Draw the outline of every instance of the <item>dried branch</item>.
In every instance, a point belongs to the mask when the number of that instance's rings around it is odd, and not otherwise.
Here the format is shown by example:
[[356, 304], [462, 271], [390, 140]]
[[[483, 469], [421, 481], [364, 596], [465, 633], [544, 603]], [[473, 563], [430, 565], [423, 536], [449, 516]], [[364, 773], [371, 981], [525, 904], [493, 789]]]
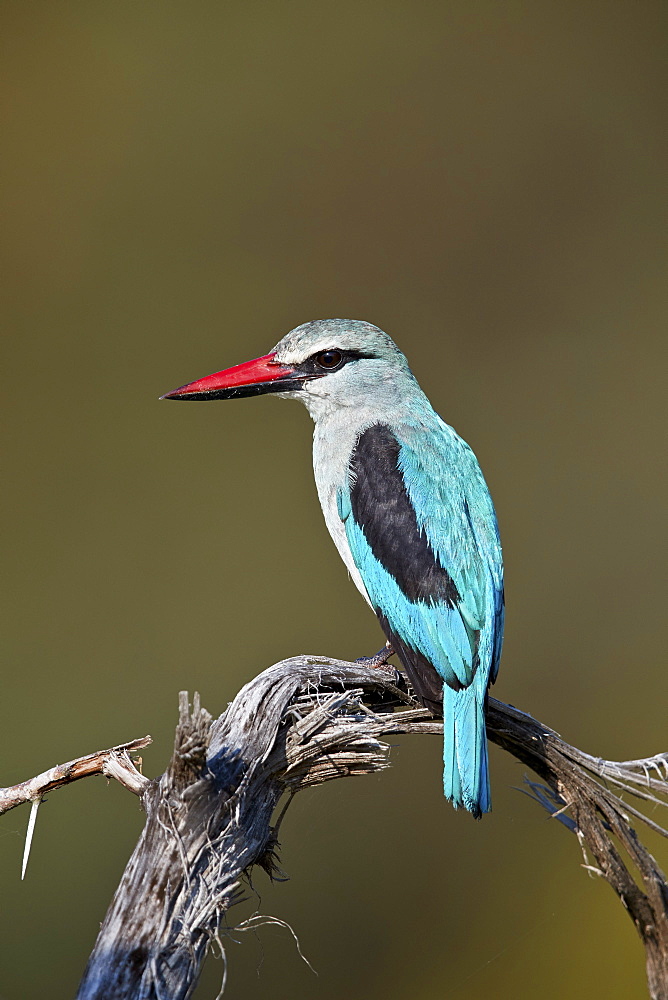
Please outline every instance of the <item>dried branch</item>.
[[13, 786], [0, 789], [0, 815], [21, 804], [31, 802], [31, 809], [27, 828], [22, 862], [21, 879], [25, 876], [34, 833], [38, 809], [45, 794], [74, 781], [97, 774], [113, 777], [134, 794], [141, 795], [150, 783], [137, 769], [129, 754], [152, 743], [151, 737], [147, 736], [130, 742], [58, 765], [32, 778]]
[[147, 746], [153, 741], [149, 735], [129, 742], [57, 765], [34, 777], [18, 784], [0, 789], [0, 815], [24, 803], [31, 802], [38, 802], [49, 792], [83, 778], [102, 773], [117, 780], [136, 795], [141, 795], [150, 783], [149, 779], [142, 775], [137, 769], [129, 756], [130, 753]]
[[[320, 657], [299, 656], [274, 665], [244, 687], [224, 714], [213, 723], [196, 696], [191, 714], [182, 692], [174, 755], [166, 772], [147, 787], [142, 798], [147, 814], [146, 825], [110, 907], [81, 985], [77, 1000], [132, 1000], [136, 998], [187, 998], [193, 991], [206, 950], [215, 942], [222, 950], [221, 933], [228, 910], [241, 896], [245, 872], [257, 864], [274, 873], [278, 825], [295, 791], [339, 777], [372, 773], [389, 766], [383, 737], [403, 733], [442, 733], [442, 724], [413, 701], [402, 677], [394, 672]], [[668, 836], [660, 825], [624, 803], [607, 785], [655, 806], [668, 804], [668, 754], [622, 763], [600, 760], [566, 744], [557, 733], [518, 710], [490, 698], [488, 709], [488, 737], [534, 770], [547, 785], [529, 782], [530, 794], [578, 836], [590, 869], [605, 877], [625, 905], [645, 945], [650, 996], [655, 1000], [668, 1000], [668, 890], [664, 876], [631, 827], [629, 815]], [[275, 825], [271, 819], [284, 792], [290, 796]]]
[[[552, 793], [554, 808], [543, 802], [555, 816], [565, 810], [570, 811], [572, 827], [580, 842], [588, 870], [606, 879], [625, 906], [645, 947], [649, 996], [655, 1000], [668, 999], [668, 885], [664, 874], [637, 836], [629, 817], [633, 817], [667, 838], [667, 830], [613, 793], [599, 779], [656, 806], [668, 806], [668, 754], [664, 753], [645, 759], [623, 762], [609, 761], [594, 757], [566, 743], [556, 733], [520, 712], [490, 699], [488, 718], [490, 739], [527, 764], [547, 782]], [[619, 844], [627, 854], [626, 863], [618, 848]], [[594, 856], [595, 865], [589, 864], [588, 853]]]

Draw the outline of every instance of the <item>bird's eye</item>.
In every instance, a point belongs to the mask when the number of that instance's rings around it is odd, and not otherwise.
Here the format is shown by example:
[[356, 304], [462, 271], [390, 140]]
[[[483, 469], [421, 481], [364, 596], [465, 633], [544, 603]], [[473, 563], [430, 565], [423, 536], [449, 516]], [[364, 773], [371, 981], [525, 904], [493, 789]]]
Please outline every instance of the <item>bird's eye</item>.
[[320, 367], [329, 370], [337, 369], [343, 360], [342, 354], [338, 351], [334, 350], [328, 350], [322, 352], [316, 356], [315, 360]]

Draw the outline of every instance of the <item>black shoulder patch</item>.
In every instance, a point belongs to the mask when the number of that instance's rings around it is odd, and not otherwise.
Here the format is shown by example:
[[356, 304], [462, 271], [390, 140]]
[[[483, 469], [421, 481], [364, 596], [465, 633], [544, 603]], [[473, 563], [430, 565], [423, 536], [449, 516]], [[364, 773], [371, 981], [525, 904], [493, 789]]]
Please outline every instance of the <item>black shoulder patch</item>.
[[352, 514], [357, 524], [361, 527], [375, 557], [395, 579], [401, 590], [410, 601], [430, 603], [443, 602], [452, 608], [461, 599], [452, 577], [438, 562], [425, 535], [420, 529], [398, 465], [399, 445], [390, 428], [383, 424], [375, 424], [364, 431], [358, 440], [351, 457], [350, 468], [352, 478], [351, 495]]

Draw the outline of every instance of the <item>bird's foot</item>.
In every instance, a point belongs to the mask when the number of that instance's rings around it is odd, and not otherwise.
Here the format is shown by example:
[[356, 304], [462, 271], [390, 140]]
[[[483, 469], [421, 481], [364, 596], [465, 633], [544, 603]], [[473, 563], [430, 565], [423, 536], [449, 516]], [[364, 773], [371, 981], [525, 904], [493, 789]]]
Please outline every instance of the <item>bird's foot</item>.
[[388, 659], [394, 654], [394, 650], [388, 641], [381, 650], [371, 657], [363, 657], [357, 658], [355, 662], [369, 668], [379, 669], [388, 666]]

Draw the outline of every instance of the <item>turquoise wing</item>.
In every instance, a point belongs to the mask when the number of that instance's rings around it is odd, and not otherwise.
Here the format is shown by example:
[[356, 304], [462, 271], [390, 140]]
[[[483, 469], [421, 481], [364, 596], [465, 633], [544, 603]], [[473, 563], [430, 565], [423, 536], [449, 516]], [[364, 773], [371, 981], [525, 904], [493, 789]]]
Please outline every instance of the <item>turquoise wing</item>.
[[489, 492], [473, 452], [436, 414], [433, 424], [372, 425], [361, 434], [351, 457], [349, 479], [338, 493], [338, 510], [353, 558], [377, 615], [424, 703], [444, 716], [444, 790], [455, 806], [464, 806], [477, 816], [491, 807], [484, 711], [487, 688], [497, 675], [503, 632], [503, 565], [496, 518]]

